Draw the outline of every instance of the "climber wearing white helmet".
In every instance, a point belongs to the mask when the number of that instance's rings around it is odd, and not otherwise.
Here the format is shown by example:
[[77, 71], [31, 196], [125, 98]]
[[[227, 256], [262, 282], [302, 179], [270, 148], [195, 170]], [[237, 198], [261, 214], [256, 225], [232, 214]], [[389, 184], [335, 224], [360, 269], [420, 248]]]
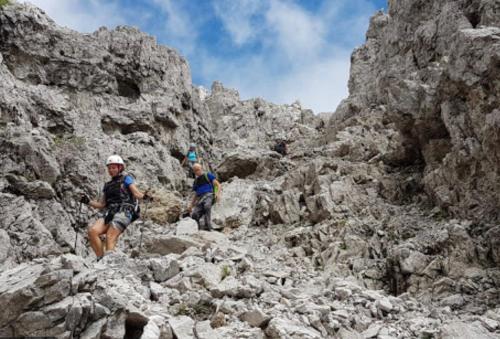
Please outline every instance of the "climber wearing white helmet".
[[98, 200], [91, 200], [85, 195], [81, 197], [81, 202], [87, 204], [92, 207], [102, 210], [97, 221], [89, 228], [88, 233], [90, 243], [99, 261], [103, 256], [103, 243], [100, 236], [106, 234], [106, 251], [113, 251], [116, 245], [118, 238], [128, 225], [139, 217], [138, 199], [152, 200], [152, 198], [147, 192], [141, 193], [138, 189], [131, 175], [124, 174], [125, 164], [122, 158], [118, 155], [112, 155], [106, 161], [107, 170], [112, 179], [104, 185], [102, 197]]

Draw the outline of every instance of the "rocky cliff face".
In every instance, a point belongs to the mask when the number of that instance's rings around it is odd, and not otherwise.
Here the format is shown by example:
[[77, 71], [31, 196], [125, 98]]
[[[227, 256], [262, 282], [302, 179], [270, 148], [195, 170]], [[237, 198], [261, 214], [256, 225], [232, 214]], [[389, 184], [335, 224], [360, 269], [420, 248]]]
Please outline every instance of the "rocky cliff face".
[[[127, 157], [128, 169], [145, 186], [163, 184], [167, 187], [180, 187], [183, 173], [178, 161], [173, 156], [186, 146], [191, 132], [202, 118], [197, 115], [202, 103], [193, 96], [187, 63], [171, 49], [156, 45], [154, 39], [131, 28], [118, 28], [114, 31], [100, 30], [91, 35], [83, 35], [58, 27], [40, 10], [29, 5], [7, 5], [0, 14], [1, 48], [2, 61], [0, 68], [2, 79], [0, 106], [2, 114], [2, 206], [5, 214], [11, 214], [13, 219], [3, 218], [2, 230], [13, 230], [15, 219], [22, 215], [22, 224], [29, 221], [33, 226], [32, 232], [39, 234], [39, 240], [32, 243], [23, 238], [13, 242], [12, 251], [20, 258], [26, 255], [35, 257], [64, 252], [72, 247], [74, 215], [76, 197], [83, 192], [95, 195], [100, 191], [100, 181], [105, 180], [102, 160], [106, 154], [119, 153]], [[19, 248], [22, 242], [30, 248]]]
[[[393, 123], [401, 135], [407, 156], [399, 160], [395, 165], [409, 165], [420, 166], [422, 175], [420, 183], [434, 203], [450, 214], [480, 222], [498, 219], [499, 198], [498, 125], [500, 48], [499, 41], [500, 27], [499, 5], [497, 1], [389, 1], [389, 13], [378, 13], [372, 18], [367, 35], [367, 42], [353, 53], [349, 88], [351, 94], [339, 109], [337, 117], [349, 117], [378, 106], [385, 110], [385, 123]], [[335, 137], [336, 117], [332, 122], [330, 137]]]
[[[500, 236], [494, 211], [498, 203], [496, 120], [499, 88], [499, 7], [496, 1], [390, 1], [388, 13], [378, 13], [372, 18], [365, 45], [353, 52], [349, 96], [332, 117], [318, 116], [296, 104], [278, 106], [260, 99], [240, 100], [238, 92], [215, 82], [209, 92], [191, 85], [188, 63], [172, 49], [157, 45], [154, 39], [132, 28], [103, 29], [86, 35], [58, 27], [42, 11], [30, 5], [13, 3], [0, 9], [0, 302], [6, 311], [0, 314], [0, 336], [54, 336], [58, 338], [384, 338], [423, 337], [446, 338], [492, 338], [499, 335]], [[153, 187], [156, 201], [144, 211], [143, 219], [131, 225], [120, 239], [118, 251], [97, 262], [88, 249], [84, 227], [95, 219], [94, 211], [77, 205], [80, 193], [96, 196], [107, 178], [103, 161], [114, 152], [121, 154], [142, 188]], [[213, 222], [221, 232], [198, 231], [193, 219], [180, 217], [191, 184], [179, 162], [190, 142], [197, 142], [204, 166], [216, 171], [223, 184], [223, 200], [214, 207]], [[290, 152], [285, 158], [271, 149], [277, 139], [287, 139]]]

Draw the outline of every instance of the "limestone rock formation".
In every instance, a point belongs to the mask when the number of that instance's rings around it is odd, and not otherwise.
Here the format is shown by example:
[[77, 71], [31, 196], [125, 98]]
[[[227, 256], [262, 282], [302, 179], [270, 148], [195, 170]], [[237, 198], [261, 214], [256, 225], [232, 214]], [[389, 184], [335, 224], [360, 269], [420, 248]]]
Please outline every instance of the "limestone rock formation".
[[[315, 115], [298, 104], [276, 105], [260, 99], [241, 100], [237, 91], [215, 81], [210, 91], [192, 85], [188, 63], [171, 48], [155, 44], [155, 39], [131, 27], [103, 28], [89, 35], [59, 27], [36, 6], [14, 2], [0, 8], [0, 300], [0, 337], [51, 336], [58, 338], [448, 338], [492, 338], [500, 335], [500, 251], [500, 229], [497, 223], [498, 191], [498, 114], [500, 29], [497, 0], [390, 1], [388, 12], [375, 14], [371, 20], [366, 43], [353, 52], [349, 96], [333, 114]], [[78, 203], [81, 193], [98, 196], [107, 177], [103, 160], [112, 153], [121, 154], [141, 189], [153, 191], [154, 203], [142, 205], [142, 217], [127, 228], [115, 250], [98, 262], [88, 248], [86, 227], [96, 219], [96, 211]], [[191, 194], [192, 180], [180, 163], [189, 143], [196, 143], [204, 168], [215, 172], [222, 183], [222, 197], [212, 210], [216, 232], [199, 231], [195, 221], [182, 215]], [[286, 157], [272, 150], [277, 140], [285, 140], [289, 151]]]
[[434, 2], [421, 0], [410, 3], [390, 1], [388, 13], [379, 12], [372, 17], [366, 43], [353, 53], [349, 85], [350, 97], [343, 102], [330, 122], [328, 139], [333, 140], [346, 118], [352, 119], [376, 107], [382, 107], [385, 112], [384, 125], [396, 130], [407, 155], [395, 163], [386, 161], [390, 165], [414, 165], [422, 175], [418, 182], [436, 205], [454, 215], [480, 222], [485, 219], [497, 219], [499, 206], [497, 121], [499, 100], [499, 69], [498, 60], [500, 53], [500, 20], [497, 1], [446, 1]]

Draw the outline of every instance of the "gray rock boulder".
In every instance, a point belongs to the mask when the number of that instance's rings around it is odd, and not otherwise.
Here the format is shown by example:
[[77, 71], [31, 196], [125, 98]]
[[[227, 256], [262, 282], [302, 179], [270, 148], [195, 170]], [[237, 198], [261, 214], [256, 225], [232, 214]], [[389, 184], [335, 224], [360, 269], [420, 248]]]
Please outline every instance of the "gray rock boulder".
[[196, 221], [190, 218], [184, 218], [177, 223], [176, 228], [176, 235], [180, 236], [185, 235], [190, 235], [194, 234], [199, 231], [198, 230], [198, 225]]
[[144, 245], [146, 249], [149, 253], [153, 253], [161, 255], [167, 255], [171, 253], [180, 254], [190, 247], [200, 247], [203, 245], [201, 243], [194, 241], [190, 238], [165, 235], [161, 235], [146, 239]]
[[195, 339], [194, 328], [195, 324], [194, 320], [189, 317], [185, 316], [180, 316], [178, 317], [174, 317], [168, 320], [175, 338], [182, 339]]
[[180, 268], [179, 264], [176, 259], [167, 257], [163, 257], [161, 258], [154, 258], [150, 260], [150, 267], [153, 272], [153, 276], [156, 282], [162, 282], [167, 280], [173, 277], [180, 272]]
[[306, 327], [302, 324], [292, 321], [284, 319], [273, 318], [264, 332], [271, 338], [321, 338], [321, 334], [314, 329]]
[[208, 321], [202, 321], [195, 324], [194, 332], [197, 339], [218, 339], [219, 337], [217, 333], [213, 330], [210, 324], [210, 321], [206, 320]]
[[212, 209], [212, 218], [215, 224], [225, 227], [235, 228], [244, 225], [249, 225], [254, 217], [255, 210], [257, 199], [257, 195], [255, 186], [251, 181], [236, 179], [228, 183], [224, 183], [222, 186], [221, 199]]
[[261, 151], [239, 149], [238, 152], [227, 155], [219, 165], [216, 170], [217, 174], [221, 181], [227, 181], [232, 178], [235, 177], [242, 179], [249, 177], [258, 178], [275, 176], [284, 173], [286, 169], [285, 165], [280, 162], [279, 155], [269, 151]]
[[254, 327], [261, 327], [265, 322], [269, 320], [269, 317], [261, 310], [257, 308], [256, 309], [250, 310], [244, 312], [239, 316], [240, 320], [247, 322], [250, 325]]
[[443, 326], [442, 330], [441, 328], [440, 338], [445, 339], [449, 339], [454, 338], [458, 339], [473, 338], [481, 338], [488, 339], [496, 337], [478, 323], [468, 324], [461, 322], [453, 322]]

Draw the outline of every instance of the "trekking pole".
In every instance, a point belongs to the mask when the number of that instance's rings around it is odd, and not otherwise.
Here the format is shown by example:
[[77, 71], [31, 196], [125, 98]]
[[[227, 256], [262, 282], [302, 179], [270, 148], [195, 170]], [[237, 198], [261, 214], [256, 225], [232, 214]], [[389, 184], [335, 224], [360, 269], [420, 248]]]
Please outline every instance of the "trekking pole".
[[[140, 230], [140, 240], [138, 253], [138, 257], [140, 257], [142, 244], [143, 232], [143, 226], [141, 223]], [[145, 204], [145, 207], [143, 215], [143, 223], [146, 221], [144, 220], [147, 213], [148, 208], [150, 203], [149, 199]]]
[[78, 216], [76, 222], [77, 224], [75, 228], [74, 228], [76, 235], [75, 234], [74, 252], [75, 256], [77, 253], [76, 251], [77, 247], [78, 229], [82, 222], [81, 217], [82, 206], [82, 202], [80, 201], [79, 205]]

